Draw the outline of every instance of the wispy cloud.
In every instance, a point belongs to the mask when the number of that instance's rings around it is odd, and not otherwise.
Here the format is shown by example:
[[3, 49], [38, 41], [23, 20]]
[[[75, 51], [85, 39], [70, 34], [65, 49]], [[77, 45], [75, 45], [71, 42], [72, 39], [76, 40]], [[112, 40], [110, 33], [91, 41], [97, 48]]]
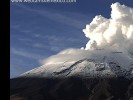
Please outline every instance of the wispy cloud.
[[[10, 27], [12, 31], [11, 36], [11, 47], [10, 52], [11, 50], [12, 60], [11, 65], [13, 66], [12, 68], [16, 69], [20, 72], [19, 70], [22, 70], [18, 67], [24, 67], [24, 70], [26, 70], [30, 67], [30, 68], [37, 67], [33, 64], [40, 64], [41, 59], [47, 58], [47, 57], [60, 51], [67, 48], [72, 47], [80, 46], [78, 45], [83, 41], [79, 39], [81, 38], [75, 38], [74, 36], [77, 31], [82, 29], [82, 26], [85, 25], [88, 20], [88, 17], [79, 13], [67, 12], [60, 11], [55, 9], [43, 8], [39, 9], [21, 4], [16, 3], [11, 6], [13, 6], [15, 10], [12, 19], [11, 27]], [[18, 16], [15, 20], [15, 16], [20, 15], [24, 15], [22, 14], [28, 14], [24, 17]], [[81, 21], [80, 18], [86, 18], [86, 19]], [[19, 59], [23, 61], [19, 61], [16, 59]], [[33, 17], [34, 20], [30, 19]], [[19, 8], [20, 9], [15, 9], [17, 8]], [[18, 20], [21, 19], [23, 20]]]
[[[27, 11], [32, 12], [44, 17], [45, 18], [47, 18], [53, 21], [64, 24], [65, 25], [66, 25], [76, 28], [80, 29], [83, 27], [81, 26], [85, 24], [85, 21], [86, 23], [91, 16], [92, 17], [91, 13], [90, 16], [90, 17], [86, 16], [87, 15], [84, 15], [80, 13], [66, 12], [62, 11], [64, 12], [58, 10], [58, 11], [54, 9], [53, 11], [53, 9], [49, 9], [44, 7], [44, 9], [42, 10], [38, 9], [40, 10], [32, 8], [31, 8], [22, 4], [16, 4], [16, 6], [18, 6], [22, 8]], [[82, 20], [77, 19], [77, 15], [79, 17], [81, 16], [82, 18], [86, 18], [86, 20], [82, 19]], [[73, 15], [74, 16], [69, 16], [69, 15]]]
[[15, 29], [21, 28], [20, 27], [20, 25], [18, 24], [14, 24], [16, 25], [10, 25], [10, 28]]
[[40, 57], [41, 59], [41, 55], [35, 54], [24, 50], [13, 48], [11, 48], [11, 53], [15, 54], [16, 55], [22, 56], [28, 58], [30, 58], [38, 60]]

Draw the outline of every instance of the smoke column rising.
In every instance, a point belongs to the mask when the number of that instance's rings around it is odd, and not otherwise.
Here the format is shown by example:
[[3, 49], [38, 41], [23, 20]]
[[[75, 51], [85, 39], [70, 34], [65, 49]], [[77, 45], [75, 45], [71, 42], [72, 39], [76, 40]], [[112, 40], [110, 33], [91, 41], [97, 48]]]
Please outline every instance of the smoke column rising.
[[[80, 49], [76, 49], [72, 48], [64, 50], [55, 55], [52, 56], [47, 59], [41, 60], [40, 63], [44, 65], [55, 64], [59, 63], [61, 64], [67, 62], [75, 62], [82, 59], [88, 58], [93, 59], [98, 59], [95, 61], [101, 61], [101, 59], [105, 56], [109, 59], [114, 59], [114, 61], [118, 60], [116, 61], [124, 68], [128, 68], [128, 66], [133, 67], [133, 66], [130, 65], [133, 65], [133, 8], [128, 7], [124, 5], [122, 5], [118, 3], [115, 3], [111, 5], [112, 10], [111, 13], [111, 18], [109, 19], [105, 18], [100, 15], [96, 16], [89, 25], [86, 25], [86, 29], [83, 29], [83, 31], [85, 35], [89, 40], [85, 48], [83, 47]], [[112, 52], [122, 52], [120, 53], [114, 53]]]
[[109, 19], [102, 17], [104, 16], [99, 15], [95, 17], [89, 25], [86, 25], [86, 29], [83, 29], [83, 31], [86, 37], [90, 39], [86, 46], [85, 50], [102, 49], [112, 49], [113, 47], [113, 50], [121, 51], [127, 53], [133, 54], [133, 8], [128, 7], [119, 3], [115, 3], [111, 5], [111, 10], [112, 8], [111, 14], [111, 18]]

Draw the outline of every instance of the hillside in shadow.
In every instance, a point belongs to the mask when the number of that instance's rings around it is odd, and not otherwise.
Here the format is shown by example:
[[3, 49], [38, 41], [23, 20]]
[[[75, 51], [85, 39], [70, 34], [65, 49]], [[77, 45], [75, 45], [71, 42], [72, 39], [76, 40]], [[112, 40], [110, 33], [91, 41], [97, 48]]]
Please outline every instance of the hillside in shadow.
[[72, 77], [63, 79], [59, 79], [53, 78], [55, 79], [49, 78], [26, 78], [20, 77], [22, 78], [15, 78], [10, 80], [10, 100], [133, 100], [133, 81], [123, 78], [118, 78], [112, 79], [114, 78], [106, 79], [90, 78], [82, 79], [84, 78]]

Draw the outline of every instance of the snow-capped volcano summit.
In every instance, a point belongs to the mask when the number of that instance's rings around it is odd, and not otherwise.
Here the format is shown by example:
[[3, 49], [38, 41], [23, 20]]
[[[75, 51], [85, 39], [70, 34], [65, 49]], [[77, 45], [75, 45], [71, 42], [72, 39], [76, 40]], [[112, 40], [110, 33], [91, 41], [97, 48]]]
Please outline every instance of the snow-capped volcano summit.
[[72, 100], [133, 100], [133, 41], [133, 8], [128, 7], [119, 3], [115, 3], [111, 5], [112, 10], [110, 19], [105, 18], [100, 15], [96, 16], [90, 24], [85, 26], [87, 28], [83, 30], [84, 34], [89, 40], [85, 48], [83, 47], [80, 49], [68, 49], [64, 50], [59, 53], [41, 61], [42, 66], [29, 71], [23, 74], [16, 78], [10, 80], [10, 99], [13, 100]]
[[133, 8], [128, 7], [124, 5], [122, 5], [118, 3], [115, 3], [111, 5], [112, 10], [111, 13], [111, 18], [107, 19], [100, 15], [96, 16], [89, 25], [86, 25], [86, 29], [82, 29], [85, 35], [89, 40], [85, 48], [83, 47], [80, 49], [68, 49], [61, 52], [56, 55], [50, 57], [41, 62], [44, 64], [40, 67], [27, 72], [21, 75], [22, 76], [30, 77], [34, 76], [39, 77], [67, 77], [71, 76], [92, 77], [126, 77], [130, 78], [133, 77]]
[[[121, 77], [131, 78], [133, 74], [132, 72], [133, 68], [133, 59], [127, 56], [122, 52], [113, 52], [105, 50], [97, 50], [89, 51], [89, 52], [86, 50], [69, 49], [69, 50], [62, 51], [62, 52], [47, 59], [41, 67], [36, 68], [21, 75], [21, 76], [30, 77], [59, 77], [57, 78], [64, 77], [77, 76], [86, 78], [97, 77], [103, 77], [107, 78], [114, 77], [118, 77], [123, 76]], [[75, 51], [76, 53], [76, 54], [74, 53]]]

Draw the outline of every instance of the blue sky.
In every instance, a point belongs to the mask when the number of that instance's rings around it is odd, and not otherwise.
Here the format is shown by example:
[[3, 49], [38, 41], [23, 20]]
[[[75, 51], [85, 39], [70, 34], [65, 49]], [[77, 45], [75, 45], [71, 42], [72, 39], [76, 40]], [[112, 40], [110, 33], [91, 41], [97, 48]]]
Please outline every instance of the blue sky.
[[48, 3], [10, 3], [10, 78], [15, 77], [23, 73], [24, 72], [39, 66], [41, 65], [40, 61], [63, 50], [67, 48], [79, 48], [84, 47], [88, 40], [84, 35], [82, 31], [83, 28], [85, 28], [86, 24], [89, 24], [95, 15], [101, 15], [108, 18], [110, 17], [110, 5], [115, 2], [119, 2], [122, 4], [133, 7], [133, 1], [131, 0], [77, 0], [77, 2], [75, 3]]

